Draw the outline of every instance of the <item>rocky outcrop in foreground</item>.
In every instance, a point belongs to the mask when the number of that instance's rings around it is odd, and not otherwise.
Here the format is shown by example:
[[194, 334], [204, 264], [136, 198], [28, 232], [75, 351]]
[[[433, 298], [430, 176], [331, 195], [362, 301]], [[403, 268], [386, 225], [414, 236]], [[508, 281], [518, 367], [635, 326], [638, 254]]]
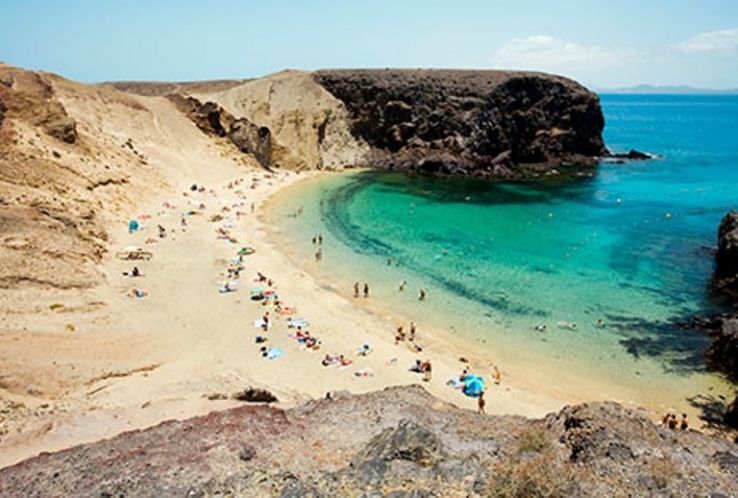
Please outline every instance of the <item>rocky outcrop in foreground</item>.
[[423, 172], [468, 175], [501, 178], [518, 178], [558, 173], [557, 169], [568, 165], [591, 166], [606, 152], [601, 135], [604, 120], [597, 96], [572, 80], [542, 73], [505, 71], [416, 70], [326, 70], [314, 73], [315, 80], [343, 103], [349, 111], [351, 133], [372, 148], [367, 160], [373, 166], [403, 169]]
[[692, 431], [674, 431], [653, 425], [644, 414], [613, 403], [592, 403], [570, 407], [537, 421], [511, 416], [490, 417], [466, 411], [441, 403], [417, 385], [357, 396], [345, 394], [284, 411], [266, 406], [248, 406], [184, 421], [169, 421], [143, 431], [135, 431], [107, 440], [52, 454], [44, 454], [0, 471], [0, 496], [58, 496], [65, 495], [112, 496], [471, 496], [553, 496], [735, 495], [738, 491], [738, 445]]

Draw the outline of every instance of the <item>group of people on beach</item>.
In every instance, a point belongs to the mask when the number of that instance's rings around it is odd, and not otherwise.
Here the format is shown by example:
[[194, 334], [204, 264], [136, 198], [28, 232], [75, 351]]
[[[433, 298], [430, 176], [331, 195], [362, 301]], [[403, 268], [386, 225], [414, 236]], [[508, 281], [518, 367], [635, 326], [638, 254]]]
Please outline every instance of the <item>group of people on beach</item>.
[[[354, 287], [353, 285], [354, 293], [354, 298], [358, 298], [360, 295], [360, 286], [359, 282], [355, 282]], [[364, 298], [368, 298], [369, 297], [370, 289], [368, 283], [364, 283], [363, 286], [363, 294]]]
[[683, 413], [680, 421], [678, 421], [675, 413], [670, 413], [668, 412], [664, 414], [659, 423], [660, 426], [666, 427], [672, 430], [676, 430], [678, 429], [683, 431], [689, 429], [689, 422], [686, 413]]

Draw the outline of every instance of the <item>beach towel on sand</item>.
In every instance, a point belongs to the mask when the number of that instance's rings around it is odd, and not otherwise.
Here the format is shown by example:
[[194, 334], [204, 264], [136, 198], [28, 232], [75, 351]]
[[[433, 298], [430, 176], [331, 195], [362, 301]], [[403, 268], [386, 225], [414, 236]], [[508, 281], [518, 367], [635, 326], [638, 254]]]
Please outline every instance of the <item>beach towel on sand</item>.
[[283, 355], [285, 351], [279, 348], [273, 347], [268, 349], [267, 353], [266, 358], [272, 360], [276, 359]]

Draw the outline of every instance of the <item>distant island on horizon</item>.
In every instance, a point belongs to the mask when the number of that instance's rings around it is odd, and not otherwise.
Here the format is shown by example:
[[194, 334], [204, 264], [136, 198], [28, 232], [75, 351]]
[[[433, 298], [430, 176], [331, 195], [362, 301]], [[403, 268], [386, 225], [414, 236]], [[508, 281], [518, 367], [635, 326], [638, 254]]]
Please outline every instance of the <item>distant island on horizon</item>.
[[593, 88], [597, 93], [604, 94], [644, 94], [697, 95], [738, 95], [738, 88], [728, 89], [714, 89], [693, 87], [686, 85], [661, 85], [641, 84], [636, 86], [615, 88]]

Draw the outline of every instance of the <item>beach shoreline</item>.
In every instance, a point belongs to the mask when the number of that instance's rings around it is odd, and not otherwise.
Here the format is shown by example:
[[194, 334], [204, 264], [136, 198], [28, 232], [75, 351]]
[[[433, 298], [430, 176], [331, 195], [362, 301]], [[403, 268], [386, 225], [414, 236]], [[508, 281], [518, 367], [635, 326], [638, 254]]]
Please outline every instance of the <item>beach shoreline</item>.
[[[388, 320], [386, 310], [372, 298], [354, 298], [345, 288], [296, 261], [260, 212], [273, 202], [273, 196], [287, 187], [325, 173], [269, 173], [252, 168], [224, 180], [223, 175], [164, 194], [136, 213], [142, 226], [133, 232], [121, 222], [110, 227], [110, 250], [101, 267], [106, 283], [89, 290], [57, 290], [46, 293], [35, 307], [23, 306], [34, 289], [10, 292], [20, 313], [4, 318], [0, 330], [3, 360], [14, 375], [2, 385], [4, 409], [2, 438], [0, 442], [0, 467], [8, 466], [44, 451], [55, 451], [174, 419], [181, 419], [240, 405], [231, 395], [250, 387], [267, 389], [280, 399], [274, 406], [286, 408], [339, 391], [362, 393], [402, 384], [420, 384], [440, 400], [474, 411], [478, 402], [446, 384], [466, 368], [487, 378], [486, 412], [490, 414], [514, 414], [538, 418], [571, 403], [590, 400], [591, 390], [577, 390], [576, 382], [560, 392], [537, 377], [523, 375], [519, 366], [500, 364], [502, 375], [500, 386], [492, 382], [494, 359], [487, 357], [488, 352], [421, 324], [423, 351], [412, 350], [407, 340], [395, 345], [393, 327], [408, 320], [401, 315]], [[251, 299], [251, 288], [269, 283], [259, 281], [259, 273], [273, 282], [270, 288], [293, 314], [280, 314], [275, 307]], [[319, 340], [319, 349], [307, 348], [288, 321], [298, 317], [308, 320], [305, 329]], [[115, 254], [127, 246], [138, 246], [154, 255], [150, 261], [123, 261]], [[409, 369], [417, 361], [432, 360], [432, 378], [428, 381]], [[344, 355], [352, 364], [322, 366], [324, 355]], [[254, 325], [268, 312], [271, 324], [267, 331]], [[237, 279], [229, 270], [238, 266], [240, 258], [244, 266]], [[238, 250], [250, 246], [256, 252], [239, 258]], [[144, 277], [124, 276], [137, 266]], [[660, 407], [646, 407], [652, 417]], [[272, 358], [261, 353], [281, 351]], [[257, 336], [267, 337], [267, 342], [257, 342]], [[140, 288], [141, 298], [131, 293]]]

